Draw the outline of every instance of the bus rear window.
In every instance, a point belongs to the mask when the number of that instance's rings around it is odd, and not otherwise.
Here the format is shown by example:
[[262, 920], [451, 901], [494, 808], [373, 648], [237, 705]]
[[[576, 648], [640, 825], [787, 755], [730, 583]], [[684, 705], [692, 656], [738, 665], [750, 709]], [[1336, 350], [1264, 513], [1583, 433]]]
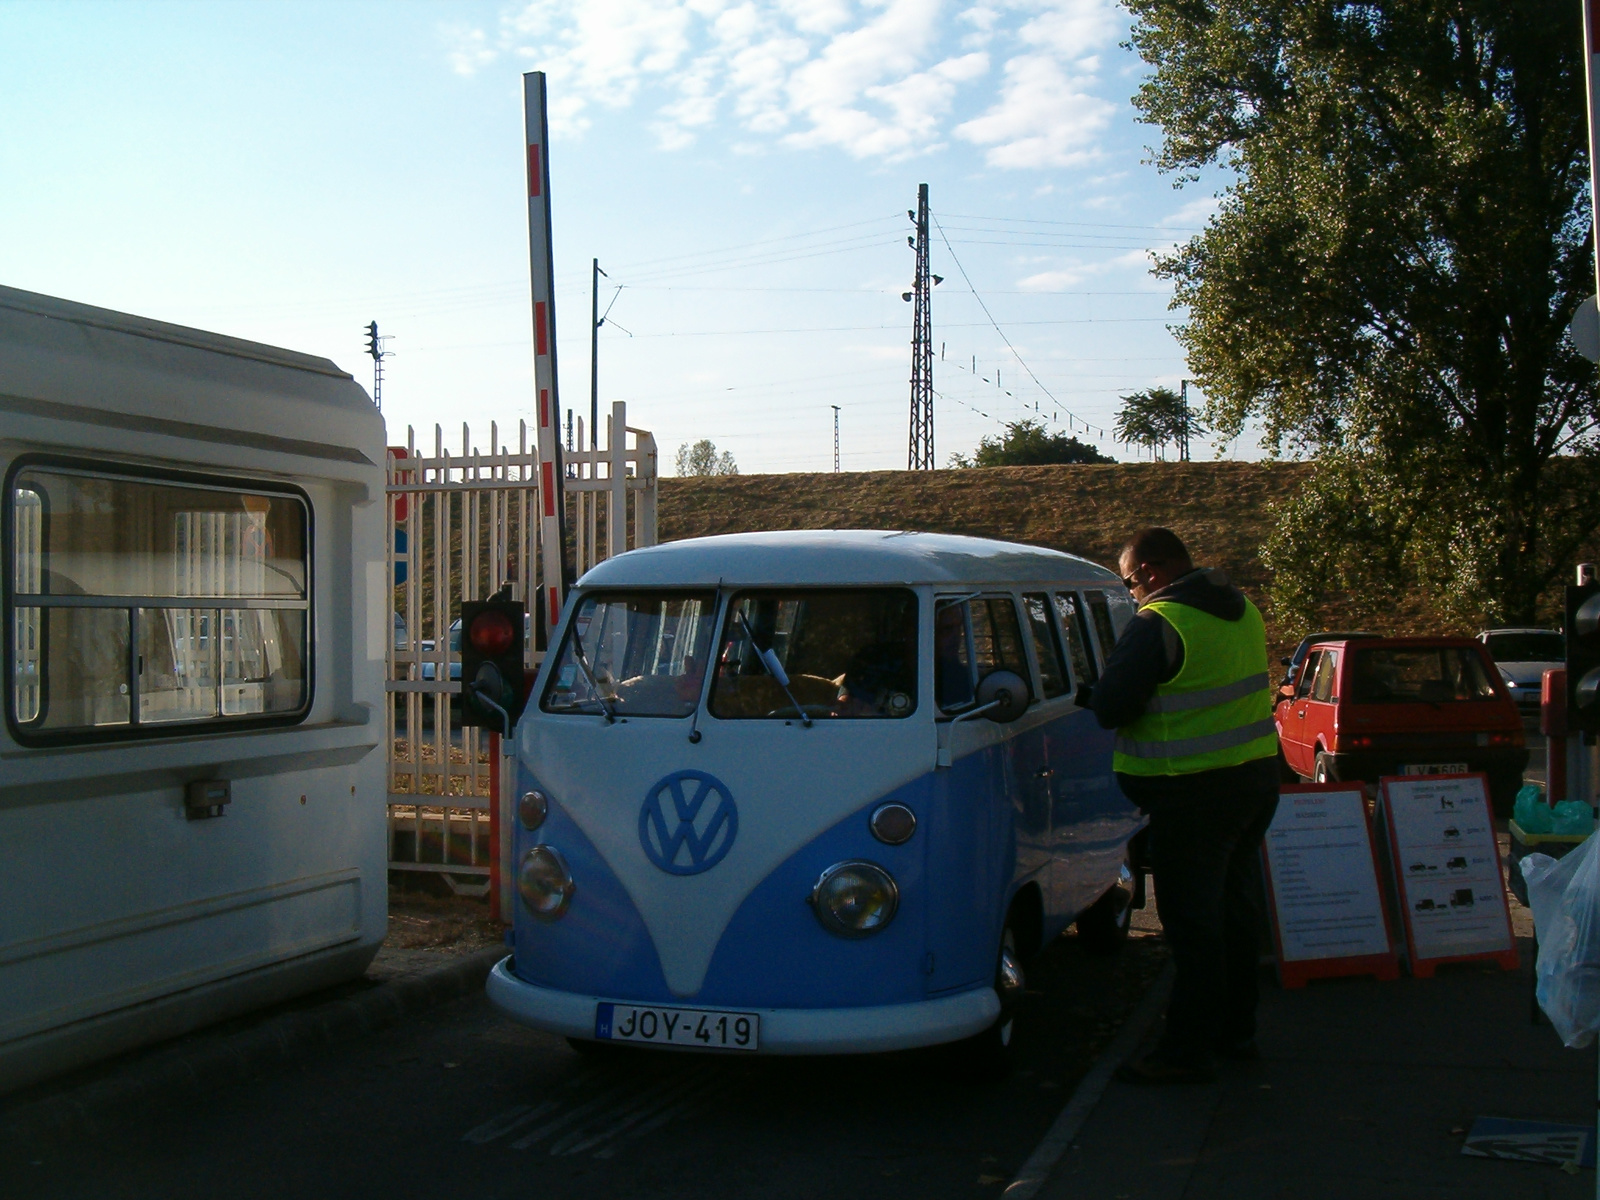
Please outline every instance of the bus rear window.
[[708, 710], [719, 719], [780, 718], [903, 718], [916, 709], [917, 599], [908, 589], [862, 589], [755, 591], [736, 594], [728, 606]]
[[1349, 700], [1356, 703], [1415, 702], [1435, 703], [1491, 699], [1496, 694], [1478, 653], [1472, 649], [1456, 647], [1352, 649]]

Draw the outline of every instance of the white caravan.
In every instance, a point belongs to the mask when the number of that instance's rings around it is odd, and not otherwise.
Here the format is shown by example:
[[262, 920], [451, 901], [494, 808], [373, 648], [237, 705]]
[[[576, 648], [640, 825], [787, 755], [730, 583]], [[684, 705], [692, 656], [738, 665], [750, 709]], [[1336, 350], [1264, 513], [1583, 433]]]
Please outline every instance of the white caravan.
[[3, 534], [4, 721], [0, 723], [0, 1090], [363, 972], [386, 931], [382, 677], [391, 606], [384, 571], [384, 425], [353, 378], [324, 359], [0, 287], [0, 530]]

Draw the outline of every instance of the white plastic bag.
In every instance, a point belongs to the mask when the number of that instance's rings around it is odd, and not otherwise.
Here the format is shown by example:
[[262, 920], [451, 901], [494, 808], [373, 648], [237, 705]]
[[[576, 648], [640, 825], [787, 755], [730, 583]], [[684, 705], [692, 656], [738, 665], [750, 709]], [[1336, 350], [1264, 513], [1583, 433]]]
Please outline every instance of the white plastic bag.
[[1539, 943], [1536, 998], [1566, 1046], [1579, 1049], [1589, 1044], [1600, 1027], [1600, 888], [1600, 856], [1596, 852], [1596, 838], [1592, 836], [1559, 860], [1543, 854], [1529, 854], [1519, 864], [1525, 879]]

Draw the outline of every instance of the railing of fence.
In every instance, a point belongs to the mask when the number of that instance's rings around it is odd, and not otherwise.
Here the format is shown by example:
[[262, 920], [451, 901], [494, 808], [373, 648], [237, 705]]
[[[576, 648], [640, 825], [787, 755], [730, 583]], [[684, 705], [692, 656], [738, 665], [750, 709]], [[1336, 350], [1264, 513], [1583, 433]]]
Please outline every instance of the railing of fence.
[[[502, 444], [497, 424], [491, 424], [486, 452], [463, 424], [459, 454], [447, 449], [442, 428], [436, 425], [431, 456], [418, 449], [414, 430], [388, 454], [389, 568], [395, 587], [387, 683], [389, 869], [436, 874], [458, 893], [484, 895], [490, 887], [491, 861], [509, 845], [509, 824], [493, 812], [493, 798], [509, 796], [507, 760], [491, 753], [488, 733], [460, 726], [460, 605], [510, 584], [512, 598], [524, 601], [530, 611], [525, 667], [531, 671], [539, 662], [541, 555], [562, 553], [541, 543], [540, 459], [526, 423], [520, 423], [516, 445]], [[617, 402], [607, 423], [607, 441], [597, 449], [566, 452], [565, 515], [572, 576], [578, 576], [604, 557], [656, 541], [656, 449], [651, 434], [627, 426], [625, 405]]]

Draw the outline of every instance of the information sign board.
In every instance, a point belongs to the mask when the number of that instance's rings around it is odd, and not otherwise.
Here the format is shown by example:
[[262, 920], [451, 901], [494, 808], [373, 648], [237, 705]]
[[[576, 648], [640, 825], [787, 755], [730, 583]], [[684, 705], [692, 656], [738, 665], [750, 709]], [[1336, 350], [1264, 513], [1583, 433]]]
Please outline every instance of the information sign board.
[[1386, 777], [1381, 780], [1382, 804], [1389, 858], [1406, 935], [1411, 974], [1428, 978], [1438, 963], [1487, 958], [1509, 970], [1518, 968], [1518, 958], [1489, 804], [1486, 775], [1478, 773], [1414, 777]]
[[1360, 784], [1284, 785], [1278, 809], [1264, 841], [1263, 856], [1280, 983], [1286, 988], [1303, 986], [1311, 978], [1370, 973], [1381, 979], [1398, 978], [1398, 966], [1388, 925], [1364, 797]]

